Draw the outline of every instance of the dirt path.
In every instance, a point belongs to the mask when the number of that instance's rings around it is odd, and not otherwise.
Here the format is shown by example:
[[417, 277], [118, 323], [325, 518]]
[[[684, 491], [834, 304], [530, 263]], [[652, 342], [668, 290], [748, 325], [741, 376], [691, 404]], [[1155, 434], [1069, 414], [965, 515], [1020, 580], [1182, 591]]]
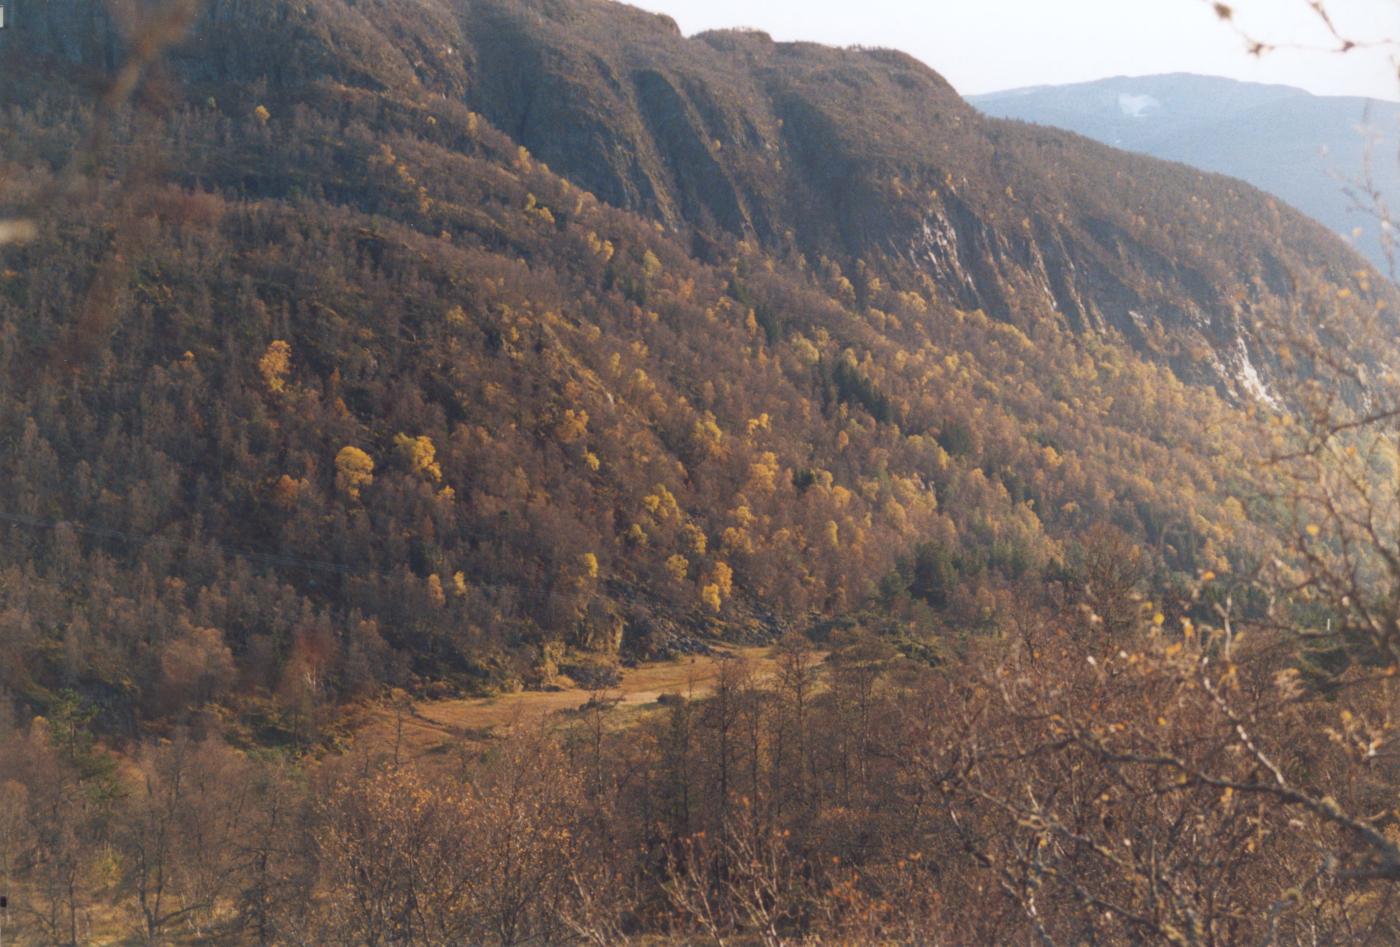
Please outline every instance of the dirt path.
[[[417, 702], [411, 712], [399, 715], [391, 708], [377, 707], [355, 740], [382, 748], [398, 744], [401, 755], [414, 758], [488, 740], [498, 728], [537, 721], [552, 714], [576, 710], [588, 702], [594, 692], [577, 687], [554, 691], [524, 691], [496, 697]], [[621, 709], [639, 709], [655, 703], [663, 693], [703, 697], [713, 689], [721, 661], [728, 656], [744, 659], [754, 674], [762, 679], [773, 676], [777, 666], [767, 646], [721, 650], [712, 655], [699, 656], [623, 669], [621, 682], [605, 692]]]

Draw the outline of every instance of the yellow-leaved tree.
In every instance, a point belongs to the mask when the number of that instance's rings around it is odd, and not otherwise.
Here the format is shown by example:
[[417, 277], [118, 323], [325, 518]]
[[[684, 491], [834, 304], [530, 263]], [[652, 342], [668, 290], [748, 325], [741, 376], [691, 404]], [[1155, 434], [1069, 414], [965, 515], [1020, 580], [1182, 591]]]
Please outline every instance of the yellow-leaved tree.
[[284, 390], [291, 365], [291, 345], [285, 341], [278, 339], [271, 342], [259, 360], [258, 367], [264, 383], [270, 392], [279, 393]]
[[713, 610], [717, 612], [721, 609], [724, 599], [732, 594], [733, 572], [729, 565], [721, 561], [716, 561], [713, 566], [709, 575], [709, 581], [702, 586], [701, 593], [702, 602]]
[[363, 487], [370, 485], [373, 481], [374, 461], [366, 452], [352, 445], [347, 445], [338, 452], [335, 461], [337, 490], [353, 499], [358, 499]]
[[412, 472], [422, 475], [434, 482], [440, 481], [442, 476], [441, 468], [436, 459], [435, 444], [426, 436], [415, 437], [400, 433], [395, 436], [394, 445], [399, 457]]

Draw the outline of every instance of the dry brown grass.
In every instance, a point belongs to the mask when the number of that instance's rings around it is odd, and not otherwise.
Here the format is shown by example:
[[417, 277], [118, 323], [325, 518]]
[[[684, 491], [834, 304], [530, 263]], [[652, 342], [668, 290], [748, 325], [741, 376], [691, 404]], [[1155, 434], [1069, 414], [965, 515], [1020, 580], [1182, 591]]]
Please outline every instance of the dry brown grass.
[[414, 703], [408, 711], [399, 714], [392, 706], [381, 705], [372, 709], [356, 737], [355, 750], [391, 750], [397, 745], [400, 758], [413, 759], [487, 742], [502, 728], [534, 723], [579, 709], [600, 693], [609, 701], [616, 701], [615, 710], [633, 712], [617, 716], [624, 720], [655, 705], [662, 694], [677, 694], [694, 698], [706, 696], [712, 689], [722, 660], [731, 656], [747, 661], [756, 677], [767, 678], [775, 673], [776, 663], [767, 646], [716, 649], [715, 653], [624, 669], [619, 685], [597, 692], [577, 687], [546, 691], [524, 691], [487, 698], [455, 699]]

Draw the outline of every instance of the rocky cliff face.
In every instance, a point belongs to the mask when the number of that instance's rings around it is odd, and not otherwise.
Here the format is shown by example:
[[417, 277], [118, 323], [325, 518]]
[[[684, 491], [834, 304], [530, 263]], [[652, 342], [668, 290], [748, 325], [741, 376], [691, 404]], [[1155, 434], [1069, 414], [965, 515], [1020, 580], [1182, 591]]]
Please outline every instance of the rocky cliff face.
[[1081, 331], [1113, 331], [1171, 363], [1182, 376], [1247, 399], [1266, 389], [1274, 366], [1250, 329], [1261, 314], [1296, 308], [1299, 289], [1344, 280], [1364, 264], [1316, 225], [1281, 203], [1239, 182], [1159, 162], [1134, 159], [1068, 134], [982, 118], [935, 72], [900, 53], [775, 43], [761, 33], [723, 32], [685, 39], [666, 21], [590, 0], [510, 3], [476, 0], [466, 7], [475, 75], [468, 100], [557, 169], [616, 203], [651, 214], [667, 224], [757, 240], [773, 249], [835, 259], [849, 272], [862, 268], [903, 285], [929, 284], [961, 305], [1024, 324], [1042, 318], [1060, 318]]
[[683, 38], [669, 21], [598, 0], [473, 0], [463, 8], [471, 76], [467, 101], [553, 167], [613, 203], [649, 214], [669, 226], [757, 241], [771, 250], [834, 259], [849, 273], [864, 272], [901, 286], [922, 287], [1021, 325], [1043, 318], [1061, 319], [1081, 331], [1120, 333], [1140, 349], [1170, 362], [1180, 375], [1248, 401], [1267, 391], [1275, 365], [1251, 329], [1261, 315], [1297, 309], [1301, 289], [1347, 280], [1365, 264], [1312, 221], [1246, 184], [1161, 162], [1135, 159], [1068, 134], [983, 118], [931, 69], [900, 53], [776, 43], [761, 33], [734, 31]]

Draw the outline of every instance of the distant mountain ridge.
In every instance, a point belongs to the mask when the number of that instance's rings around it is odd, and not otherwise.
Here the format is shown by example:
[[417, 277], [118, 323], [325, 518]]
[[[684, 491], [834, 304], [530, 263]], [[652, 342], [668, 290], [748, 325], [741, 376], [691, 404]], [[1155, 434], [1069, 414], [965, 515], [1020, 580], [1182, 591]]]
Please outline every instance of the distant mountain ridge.
[[[1317, 96], [1297, 88], [1189, 74], [1170, 74], [1139, 77], [1118, 77], [1078, 84], [1030, 87], [967, 97], [969, 102], [986, 114], [1065, 129], [1113, 146], [1240, 178], [1282, 199], [1342, 235], [1384, 272], [1390, 266], [1382, 247], [1380, 222], [1343, 191], [1368, 175], [1382, 197], [1400, 198], [1400, 163], [1396, 159], [1400, 128], [1400, 103], [1354, 97]], [[1358, 191], [1359, 204], [1369, 207], [1369, 201]]]

